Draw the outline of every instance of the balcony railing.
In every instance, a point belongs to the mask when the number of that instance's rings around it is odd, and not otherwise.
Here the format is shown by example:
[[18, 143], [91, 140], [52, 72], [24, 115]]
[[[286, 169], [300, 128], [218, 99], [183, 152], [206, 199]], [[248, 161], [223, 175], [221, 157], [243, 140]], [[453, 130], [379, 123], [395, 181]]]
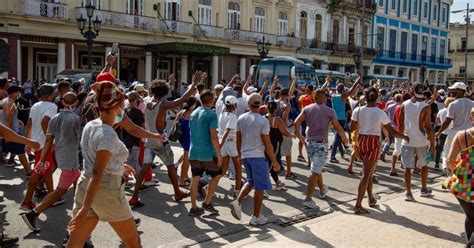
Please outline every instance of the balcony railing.
[[281, 47], [292, 48], [296, 48], [300, 47], [301, 42], [300, 42], [301, 40], [297, 38], [285, 36], [277, 36], [276, 39], [276, 45]]
[[447, 65], [451, 64], [451, 59], [450, 59], [443, 57], [430, 56], [424, 53], [420, 54], [402, 52], [398, 52], [389, 50], [385, 50], [377, 52], [379, 53], [376, 55], [380, 58], [398, 59], [412, 62], [425, 63], [438, 64]]
[[[102, 22], [102, 25], [106, 26], [117, 27], [135, 28], [153, 31], [158, 31], [157, 19], [153, 17], [133, 15], [128, 14], [124, 13], [100, 10], [95, 10], [95, 15], [97, 15]], [[76, 17], [78, 17], [82, 14], [83, 17], [86, 17], [86, 9], [82, 7], [78, 7], [76, 10]]]
[[[320, 41], [315, 39], [309, 39], [305, 40], [301, 40], [300, 43], [301, 43], [300, 48], [307, 49], [314, 49], [332, 51], [330, 52], [347, 53], [352, 54], [359, 50], [360, 50], [360, 46], [349, 45], [345, 44], [336, 44], [338, 43]], [[375, 49], [366, 47], [364, 47], [364, 54], [366, 54], [370, 56], [374, 56], [376, 53]]]
[[59, 4], [42, 2], [38, 2], [26, 1], [24, 6], [24, 10], [26, 15], [36, 16], [40, 16], [52, 18], [55, 18], [63, 20], [67, 20], [68, 18], [68, 6], [63, 4]]
[[263, 37], [265, 37], [265, 41], [267, 41], [271, 43], [272, 44], [276, 44], [276, 36], [271, 34], [261, 33], [249, 31], [234, 29], [225, 29], [225, 38], [229, 40], [236, 41], [249, 42], [254, 43], [259, 40], [262, 40]]
[[201, 38], [219, 39], [224, 39], [224, 29], [223, 27], [204, 25], [201, 24], [197, 25], [198, 24], [194, 25], [194, 33], [196, 37]]
[[194, 30], [193, 29], [193, 24], [189, 22], [185, 22], [172, 20], [163, 20], [161, 21], [160, 22], [160, 31], [164, 33], [173, 33], [185, 35], [193, 35]]

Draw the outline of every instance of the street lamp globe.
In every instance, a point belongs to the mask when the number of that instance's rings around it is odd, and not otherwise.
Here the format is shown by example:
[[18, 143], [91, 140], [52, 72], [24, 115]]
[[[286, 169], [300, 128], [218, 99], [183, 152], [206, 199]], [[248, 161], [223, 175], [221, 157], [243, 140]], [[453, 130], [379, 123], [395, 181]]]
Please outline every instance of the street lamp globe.
[[78, 28], [81, 32], [82, 34], [85, 28], [86, 23], [86, 19], [84, 18], [82, 14], [81, 15], [80, 17], [76, 19], [77, 21]]
[[97, 15], [94, 21], [93, 20], [94, 29], [97, 35], [98, 35], [98, 34], [100, 31], [102, 20], [101, 21]]
[[85, 7], [86, 9], [86, 13], [89, 18], [92, 18], [93, 14], [94, 14], [95, 6], [91, 4], [93, 3], [89, 2]]

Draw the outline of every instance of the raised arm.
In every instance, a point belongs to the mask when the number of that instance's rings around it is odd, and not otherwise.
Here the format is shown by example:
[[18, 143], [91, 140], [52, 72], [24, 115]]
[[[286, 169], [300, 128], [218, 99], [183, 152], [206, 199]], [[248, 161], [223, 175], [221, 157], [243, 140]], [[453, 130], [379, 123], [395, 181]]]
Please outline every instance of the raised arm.
[[325, 83], [323, 84], [321, 88], [326, 91], [329, 87], [330, 83], [331, 77], [330, 75], [327, 75]]
[[278, 83], [278, 78], [276, 75], [273, 79], [272, 84], [270, 91], [270, 96], [273, 96]]
[[344, 102], [346, 102], [348, 97], [351, 96], [352, 96], [356, 93], [359, 86], [361, 82], [361, 77], [359, 76], [356, 80], [355, 82], [349, 90], [349, 91], [344, 93], [342, 96], [343, 103]]
[[269, 80], [265, 79], [260, 90], [259, 94], [263, 97], [265, 94], [267, 90], [268, 86], [268, 81]]
[[187, 90], [181, 97], [176, 99], [172, 101], [163, 102], [160, 106], [160, 108], [166, 109], [170, 109], [175, 108], [180, 106], [185, 102], [194, 94], [197, 83], [201, 81], [202, 76], [202, 72], [198, 71], [193, 74], [192, 84], [191, 85]]
[[293, 77], [292, 80], [289, 90], [289, 94], [288, 98], [291, 99], [293, 97], [295, 89], [296, 89], [297, 81], [297, 77]]

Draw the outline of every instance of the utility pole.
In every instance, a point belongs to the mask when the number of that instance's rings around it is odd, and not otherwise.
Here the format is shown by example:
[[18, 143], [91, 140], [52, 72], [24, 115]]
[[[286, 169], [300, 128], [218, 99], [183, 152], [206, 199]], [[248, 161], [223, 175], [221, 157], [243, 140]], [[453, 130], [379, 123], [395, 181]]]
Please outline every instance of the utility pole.
[[467, 3], [467, 8], [463, 10], [458, 10], [450, 12], [453, 13], [460, 13], [465, 11], [466, 13], [465, 19], [466, 23], [466, 44], [464, 52], [465, 52], [465, 66], [464, 81], [467, 85], [467, 80], [468, 68], [467, 64], [468, 60], [468, 49], [469, 41], [468, 43], [469, 34], [470, 16], [470, 12], [474, 12], [474, 9], [469, 9], [469, 3]]

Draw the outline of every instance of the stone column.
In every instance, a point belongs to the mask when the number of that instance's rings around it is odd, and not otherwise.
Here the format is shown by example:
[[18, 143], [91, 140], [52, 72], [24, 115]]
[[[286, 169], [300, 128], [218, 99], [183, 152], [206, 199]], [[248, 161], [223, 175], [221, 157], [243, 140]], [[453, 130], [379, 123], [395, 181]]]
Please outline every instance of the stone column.
[[177, 82], [179, 83], [180, 86], [182, 82], [189, 83], [188, 78], [188, 57], [185, 55], [181, 57], [181, 73], [180, 78], [181, 82]]
[[58, 57], [57, 68], [57, 72], [58, 74], [64, 70], [65, 70], [66, 66], [66, 54], [65, 43], [61, 43], [63, 42], [59, 43], [58, 44]]
[[71, 45], [71, 54], [70, 52], [71, 56], [70, 54], [71, 58], [71, 69], [75, 69], [75, 47], [73, 43]]
[[212, 86], [213, 88], [217, 84], [219, 80], [218, 77], [219, 61], [219, 57], [218, 55], [214, 55], [212, 61]]
[[152, 81], [152, 53], [150, 52], [146, 52], [145, 63], [145, 80], [148, 84], [149, 83]]
[[241, 57], [240, 60], [240, 76], [241, 80], [245, 80], [246, 78], [246, 59], [245, 57]]

